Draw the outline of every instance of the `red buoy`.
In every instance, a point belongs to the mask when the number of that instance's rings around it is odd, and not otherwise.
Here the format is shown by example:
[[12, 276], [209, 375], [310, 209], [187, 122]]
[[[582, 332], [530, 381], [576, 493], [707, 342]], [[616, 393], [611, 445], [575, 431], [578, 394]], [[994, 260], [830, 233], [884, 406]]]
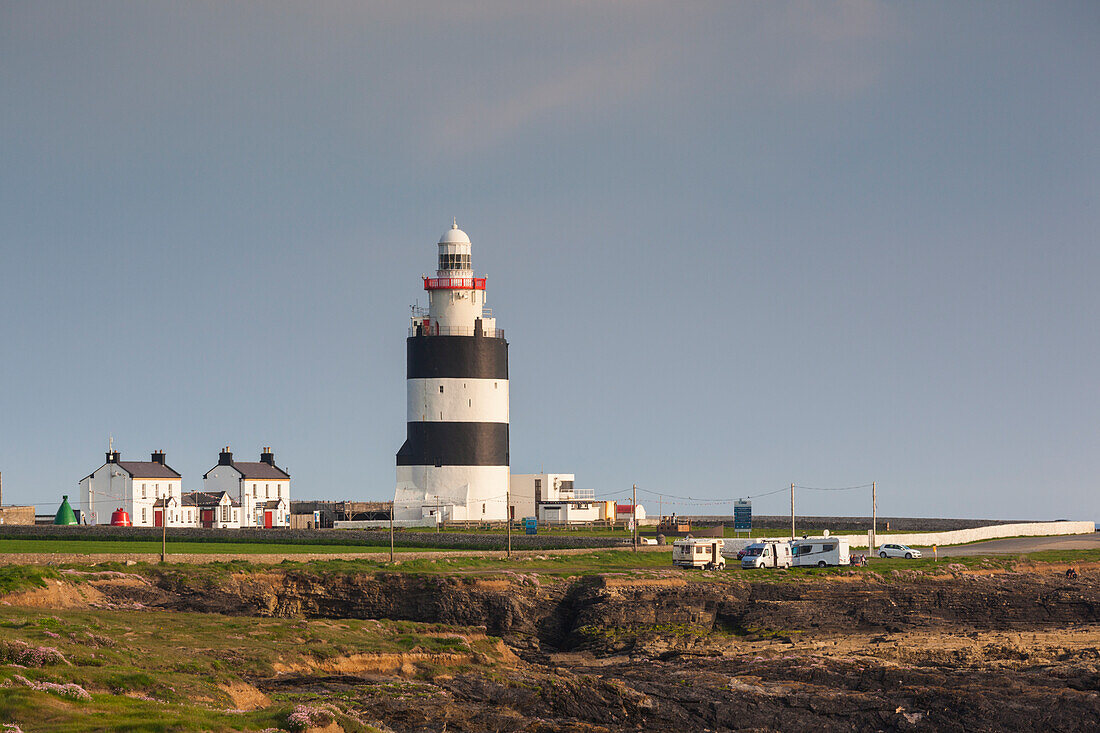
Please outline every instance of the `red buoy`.
[[128, 513], [121, 508], [119, 508], [113, 512], [111, 520], [111, 526], [132, 526], [132, 524]]

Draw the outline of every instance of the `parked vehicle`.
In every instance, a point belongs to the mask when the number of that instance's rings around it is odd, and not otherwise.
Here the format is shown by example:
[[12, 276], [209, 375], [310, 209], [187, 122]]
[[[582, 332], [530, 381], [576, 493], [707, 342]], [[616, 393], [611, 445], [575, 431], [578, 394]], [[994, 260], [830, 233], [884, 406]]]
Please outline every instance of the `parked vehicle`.
[[792, 564], [791, 546], [789, 541], [781, 541], [769, 540], [752, 544], [745, 548], [745, 553], [741, 560], [742, 568], [790, 568]]
[[716, 569], [721, 570], [725, 568], [725, 559], [722, 555], [725, 540], [714, 538], [689, 538], [673, 541], [673, 564], [682, 567], [698, 567], [708, 570]]
[[815, 566], [819, 567], [849, 565], [850, 560], [850, 550], [848, 540], [836, 537], [813, 537], [794, 540], [792, 546], [793, 565], [798, 566]]
[[897, 544], [884, 544], [879, 546], [879, 558], [899, 558], [912, 559], [922, 557], [922, 553], [918, 550], [912, 548], [905, 545]]

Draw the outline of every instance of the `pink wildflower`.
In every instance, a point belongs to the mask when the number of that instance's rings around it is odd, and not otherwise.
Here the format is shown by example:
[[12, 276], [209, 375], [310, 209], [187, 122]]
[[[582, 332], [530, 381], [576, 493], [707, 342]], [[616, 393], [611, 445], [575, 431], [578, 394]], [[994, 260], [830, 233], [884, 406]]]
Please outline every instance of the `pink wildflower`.
[[30, 667], [39, 667], [49, 664], [67, 664], [65, 657], [55, 647], [33, 647], [19, 640], [10, 642], [0, 642], [0, 658]]
[[288, 716], [287, 723], [292, 730], [305, 730], [311, 727], [321, 727], [329, 725], [335, 720], [334, 709], [329, 705], [315, 706], [300, 704], [295, 706], [293, 712]]
[[34, 682], [20, 675], [13, 675], [12, 679], [32, 689], [55, 694], [59, 696], [82, 701], [89, 701], [92, 699], [90, 694], [80, 685], [73, 683], [66, 683], [62, 684], [45, 681], [41, 682]]

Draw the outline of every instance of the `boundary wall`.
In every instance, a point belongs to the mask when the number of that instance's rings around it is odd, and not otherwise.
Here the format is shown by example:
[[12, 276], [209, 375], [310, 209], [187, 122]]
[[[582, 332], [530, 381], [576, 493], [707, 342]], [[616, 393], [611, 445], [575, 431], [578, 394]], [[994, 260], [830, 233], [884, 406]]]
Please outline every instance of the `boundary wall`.
[[[1034, 522], [1003, 524], [939, 532], [913, 533], [895, 533], [878, 535], [876, 541], [879, 546], [886, 543], [902, 544], [914, 547], [946, 546], [963, 544], [978, 541], [1026, 536], [1045, 536], [1091, 534], [1097, 531], [1096, 523], [1091, 521], [1056, 521], [1052, 522]], [[847, 540], [851, 548], [868, 548], [869, 531], [862, 534], [831, 534], [830, 536]], [[784, 539], [783, 538], [726, 539], [725, 546], [737, 550], [754, 542], [766, 539]]]

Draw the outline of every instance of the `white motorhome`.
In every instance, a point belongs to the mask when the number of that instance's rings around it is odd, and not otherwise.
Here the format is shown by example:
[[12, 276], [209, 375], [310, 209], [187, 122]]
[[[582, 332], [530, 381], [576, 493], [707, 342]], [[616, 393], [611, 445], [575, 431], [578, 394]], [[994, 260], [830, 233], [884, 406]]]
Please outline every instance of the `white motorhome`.
[[789, 541], [766, 540], [754, 543], [745, 548], [741, 562], [742, 568], [790, 568], [792, 564], [791, 546]]
[[848, 541], [842, 538], [825, 536], [826, 537], [808, 537], [796, 540], [792, 544], [792, 553], [795, 566], [815, 566], [819, 567], [849, 565], [850, 561], [850, 550]]
[[704, 538], [689, 538], [673, 541], [673, 564], [682, 567], [700, 567], [708, 570], [725, 568], [725, 560], [722, 554], [724, 539]]

